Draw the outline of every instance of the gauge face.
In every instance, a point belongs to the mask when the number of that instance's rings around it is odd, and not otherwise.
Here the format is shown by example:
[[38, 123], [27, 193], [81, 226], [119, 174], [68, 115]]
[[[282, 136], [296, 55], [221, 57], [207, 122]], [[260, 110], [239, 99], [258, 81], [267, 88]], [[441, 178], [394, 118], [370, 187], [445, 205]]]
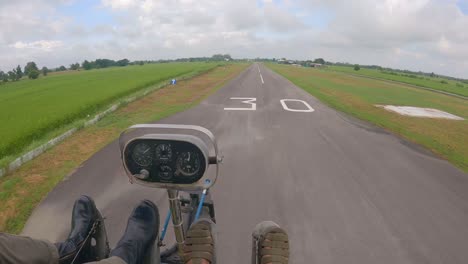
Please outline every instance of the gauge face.
[[156, 148], [156, 158], [158, 161], [165, 162], [171, 160], [172, 156], [172, 149], [170, 144], [159, 144]]
[[193, 152], [182, 152], [178, 157], [176, 164], [177, 171], [181, 173], [182, 175], [187, 176], [192, 176], [194, 175], [200, 170], [201, 164], [200, 158], [198, 154]]
[[152, 163], [153, 155], [151, 151], [151, 147], [149, 144], [145, 143], [138, 143], [133, 149], [132, 155], [132, 159], [139, 165], [143, 167], [146, 167], [151, 165]]
[[172, 178], [172, 171], [171, 167], [170, 167], [166, 165], [161, 165], [159, 169], [159, 177], [163, 179], [168, 180]]

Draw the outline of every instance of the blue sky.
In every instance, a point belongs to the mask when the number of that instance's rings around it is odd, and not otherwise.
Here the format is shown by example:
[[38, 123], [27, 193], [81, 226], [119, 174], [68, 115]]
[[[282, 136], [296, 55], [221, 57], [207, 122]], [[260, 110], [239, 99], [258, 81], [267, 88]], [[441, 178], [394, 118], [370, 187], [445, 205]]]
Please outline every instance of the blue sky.
[[457, 5], [464, 14], [468, 15], [468, 1], [464, 0], [462, 0], [457, 2]]
[[86, 27], [91, 27], [102, 24], [113, 25], [115, 24], [114, 15], [111, 10], [104, 8], [98, 1], [92, 0], [81, 0], [77, 1], [74, 1], [70, 3], [66, 3], [59, 6], [58, 7], [56, 12], [64, 16], [72, 18], [75, 21], [72, 23]]

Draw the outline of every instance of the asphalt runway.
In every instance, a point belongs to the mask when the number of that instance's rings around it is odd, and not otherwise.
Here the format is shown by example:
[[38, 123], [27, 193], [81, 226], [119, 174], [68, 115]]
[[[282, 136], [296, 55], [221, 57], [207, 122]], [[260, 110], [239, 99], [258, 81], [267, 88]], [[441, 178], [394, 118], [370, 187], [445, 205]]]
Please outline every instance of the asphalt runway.
[[[210, 129], [218, 139], [224, 161], [217, 183], [212, 190], [217, 215], [218, 263], [225, 264], [250, 263], [250, 232], [257, 223], [263, 220], [274, 220], [289, 232], [292, 247], [290, 263], [298, 264], [321, 263], [371, 264], [420, 263], [468, 263], [468, 175], [445, 161], [437, 158], [421, 148], [373, 126], [333, 110], [287, 80], [260, 64], [254, 64], [199, 105], [189, 110], [159, 121], [163, 123], [200, 125]], [[149, 198], [159, 205], [161, 214], [165, 215], [168, 202], [166, 192], [129, 184], [120, 162], [117, 142], [113, 142], [97, 153], [56, 187], [36, 209], [24, 229], [24, 234], [54, 241], [63, 239], [69, 232], [71, 211], [74, 200], [81, 194], [91, 195], [106, 218], [106, 226], [113, 246], [125, 229], [127, 217], [140, 199]], [[252, 110], [233, 110], [228, 108], [248, 108]]]

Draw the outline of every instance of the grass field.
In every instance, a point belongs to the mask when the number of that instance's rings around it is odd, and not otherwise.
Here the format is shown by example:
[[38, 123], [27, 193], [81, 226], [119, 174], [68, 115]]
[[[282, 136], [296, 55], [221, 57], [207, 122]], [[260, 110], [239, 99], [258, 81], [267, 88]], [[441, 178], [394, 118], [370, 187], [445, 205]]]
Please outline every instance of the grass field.
[[[400, 84], [358, 77], [338, 72], [321, 70], [312, 68], [304, 68], [275, 64], [266, 65], [325, 103], [337, 109], [385, 128], [414, 142], [421, 144], [440, 156], [450, 161], [464, 171], [468, 171], [468, 119], [468, 101], [463, 99], [436, 93]], [[377, 104], [384, 104], [436, 108], [465, 118], [463, 121], [458, 121], [441, 119], [419, 118], [402, 116], [374, 106]]]
[[95, 125], [82, 129], [58, 145], [11, 173], [0, 179], [0, 232], [19, 234], [35, 206], [67, 175], [90, 157], [97, 151], [117, 138], [122, 130], [134, 124], [152, 122], [192, 107], [222, 86], [226, 82], [236, 76], [249, 65], [245, 64], [229, 64], [225, 67], [218, 67], [213, 70], [190, 79], [179, 82], [176, 86], [159, 89], [136, 101], [130, 103], [105, 117]]
[[384, 79], [401, 82], [409, 84], [433, 89], [451, 93], [460, 95], [464, 96], [468, 96], [468, 83], [465, 83], [458, 81], [451, 80], [443, 78], [438, 78], [420, 75], [410, 74], [398, 72], [362, 68], [358, 71], [354, 71], [353, 67], [339, 66], [330, 66], [328, 70], [336, 71], [360, 75], [376, 78]]
[[164, 81], [177, 76], [194, 74], [216, 67], [216, 63], [167, 63], [165, 64], [149, 64], [142, 66], [133, 66], [86, 71], [76, 71], [68, 73], [52, 75], [35, 80], [24, 80], [0, 86], [0, 139], [0, 164], [5, 163], [6, 157], [13, 157], [22, 151], [33, 142], [42, 139], [49, 133], [75, 121], [93, 115], [117, 99], [141, 89]]

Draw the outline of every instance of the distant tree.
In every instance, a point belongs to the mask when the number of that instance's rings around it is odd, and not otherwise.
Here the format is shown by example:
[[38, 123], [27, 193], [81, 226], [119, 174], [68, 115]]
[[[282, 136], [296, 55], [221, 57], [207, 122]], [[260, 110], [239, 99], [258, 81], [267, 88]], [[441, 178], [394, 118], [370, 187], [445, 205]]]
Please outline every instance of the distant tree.
[[121, 67], [126, 66], [129, 64], [129, 60], [127, 59], [123, 59], [116, 62], [118, 63], [115, 63], [119, 66], [123, 66]]
[[29, 79], [37, 79], [39, 77], [40, 73], [38, 70], [33, 70], [35, 69], [31, 70], [30, 69], [28, 76]]
[[430, 77], [436, 77], [436, 76], [433, 71], [430, 75]]
[[16, 69], [17, 70], [14, 70], [15, 75], [16, 73], [16, 79], [14, 80], [18, 80], [22, 78], [23, 77], [23, 73], [21, 68], [19, 64]]
[[41, 70], [43, 75], [43, 76], [47, 76], [47, 75], [49, 71], [49, 69], [48, 68], [44, 66]]
[[139, 60], [138, 65], [143, 66], [144, 65], [144, 61], [140, 61]]
[[225, 61], [223, 60], [228, 59], [228, 60], [232, 57], [228, 54], [224, 54], [226, 55], [220, 54], [216, 54], [214, 55], [210, 58], [214, 61]]
[[26, 66], [24, 68], [24, 75], [29, 76], [29, 72], [33, 70], [39, 71], [38, 70], [38, 68], [35, 62], [28, 62]]
[[315, 63], [321, 64], [325, 64], [326, 63], [324, 59], [322, 58], [318, 58], [313, 61]]
[[59, 67], [57, 71], [66, 71], [67, 70], [65, 66], [63, 66], [63, 65]]
[[0, 81], [4, 81], [5, 75], [7, 76], [7, 82], [8, 80], [8, 75], [6, 74], [2, 71], [0, 71]]
[[76, 64], [71, 64], [70, 66], [70, 70], [78, 70], [80, 66], [80, 64], [78, 63], [74, 63]]
[[357, 71], [361, 70], [360, 69], [360, 66], [357, 64], [354, 65], [354, 70]]
[[111, 67], [116, 65], [116, 62], [112, 60], [106, 59], [98, 59], [94, 62], [96, 66], [96, 68], [104, 68]]
[[15, 81], [17, 77], [15, 76], [17, 76], [15, 72], [15, 69], [12, 69], [14, 70], [8, 72], [8, 77], [11, 81]]
[[82, 64], [82, 66], [85, 70], [89, 70], [92, 69], [92, 65], [89, 61], [85, 60]]

